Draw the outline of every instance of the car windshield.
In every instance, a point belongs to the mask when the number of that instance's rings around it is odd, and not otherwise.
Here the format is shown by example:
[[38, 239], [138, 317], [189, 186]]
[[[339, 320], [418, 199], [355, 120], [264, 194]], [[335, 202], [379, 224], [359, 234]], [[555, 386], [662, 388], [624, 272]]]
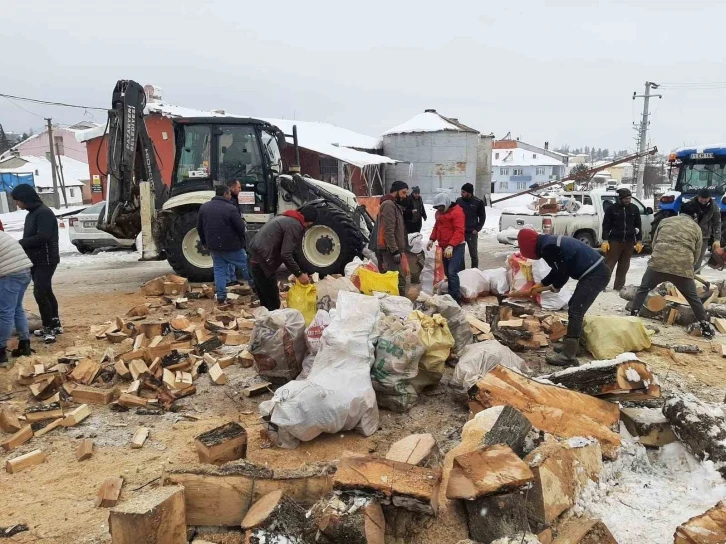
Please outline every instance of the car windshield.
[[100, 214], [102, 209], [105, 205], [105, 201], [102, 201], [84, 209], [81, 213], [82, 214]]
[[676, 191], [687, 192], [695, 192], [699, 189], [703, 188], [707, 188], [718, 194], [723, 194], [726, 188], [726, 164], [712, 163], [708, 164], [683, 164], [680, 169], [676, 186]]

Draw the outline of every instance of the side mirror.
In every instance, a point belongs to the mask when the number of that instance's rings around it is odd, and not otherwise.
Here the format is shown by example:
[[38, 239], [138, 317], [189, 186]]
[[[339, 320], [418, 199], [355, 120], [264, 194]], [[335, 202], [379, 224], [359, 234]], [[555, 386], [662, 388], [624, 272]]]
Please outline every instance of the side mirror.
[[284, 133], [280, 131], [278, 131], [275, 135], [277, 141], [278, 147], [281, 151], [287, 147], [287, 142]]
[[654, 213], [653, 208], [649, 207], [646, 207], [645, 211], [647, 215], [650, 215]]

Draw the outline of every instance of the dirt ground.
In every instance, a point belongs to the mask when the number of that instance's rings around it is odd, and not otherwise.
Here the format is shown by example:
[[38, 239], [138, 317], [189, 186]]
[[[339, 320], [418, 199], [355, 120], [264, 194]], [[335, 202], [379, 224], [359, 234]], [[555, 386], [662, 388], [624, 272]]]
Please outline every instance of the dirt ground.
[[[239, 421], [249, 432], [248, 460], [274, 468], [296, 468], [312, 462], [328, 462], [338, 459], [345, 450], [384, 455], [391, 443], [412, 433], [432, 432], [445, 453], [457, 444], [468, 415], [466, 406], [454, 397], [448, 385], [453, 372], [449, 368], [442, 383], [422, 395], [420, 402], [405, 415], [381, 410], [379, 430], [367, 439], [352, 432], [320, 437], [293, 450], [270, 448], [259, 434], [258, 404], [270, 394], [250, 399], [239, 394], [242, 389], [258, 380], [253, 369], [228, 367], [229, 384], [213, 387], [205, 375], [196, 380], [197, 394], [177, 402], [179, 410], [159, 416], [139, 416], [133, 411], [122, 413], [111, 412], [108, 407], [91, 406], [93, 414], [76, 428], [60, 428], [25, 444], [1, 460], [40, 448], [49, 455], [46, 463], [12, 475], [0, 470], [0, 528], [26, 522], [31, 530], [9, 538], [8, 542], [53, 544], [110, 542], [107, 524], [108, 510], [94, 507], [96, 491], [106, 477], [123, 476], [125, 481], [120, 500], [132, 497], [166, 470], [199, 464], [192, 437], [227, 421]], [[51, 355], [71, 345], [93, 345], [100, 356], [108, 344], [89, 335], [89, 327], [123, 314], [130, 308], [146, 301], [137, 291], [142, 282], [170, 271], [165, 263], [140, 263], [133, 254], [117, 255], [99, 255], [58, 269], [55, 286], [66, 331], [53, 346], [32, 342], [39, 356]], [[720, 356], [720, 345], [726, 338], [720, 335], [711, 343], [686, 336], [682, 328], [652, 323], [660, 330], [654, 337], [655, 347], [638, 355], [657, 371], [665, 391], [689, 390], [708, 401], [721, 402], [726, 392], [726, 360]], [[449, 544], [467, 538], [466, 524], [459, 505], [444, 504], [437, 519], [431, 519], [416, 542], [422, 544]], [[25, 387], [16, 386], [17, 369], [0, 369], [0, 407], [23, 408], [30, 395]], [[480, 246], [482, 268], [500, 267], [509, 248], [487, 239]], [[625, 303], [611, 291], [603, 294], [591, 311], [596, 314], [621, 313]], [[97, 447], [92, 459], [77, 463], [74, 450], [81, 438], [93, 438]], [[674, 361], [666, 347], [680, 343], [698, 343], [704, 351], [697, 355], [677, 354]], [[139, 424], [152, 429], [144, 448], [131, 450], [129, 441]], [[544, 351], [526, 354], [531, 369], [545, 370]], [[629, 276], [636, 282], [645, 265], [635, 265]], [[36, 308], [30, 292], [26, 300], [28, 310]], [[201, 302], [211, 310], [211, 300]]]

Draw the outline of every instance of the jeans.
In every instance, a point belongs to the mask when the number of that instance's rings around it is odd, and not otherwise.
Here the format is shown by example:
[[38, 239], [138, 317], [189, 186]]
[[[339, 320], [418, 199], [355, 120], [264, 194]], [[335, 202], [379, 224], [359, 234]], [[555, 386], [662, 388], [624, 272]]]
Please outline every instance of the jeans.
[[443, 258], [443, 265], [447, 280], [449, 293], [455, 301], [460, 302], [461, 298], [459, 274], [465, 267], [465, 250], [466, 244], [462, 243], [454, 248], [451, 259]]
[[23, 298], [31, 279], [30, 271], [25, 271], [0, 277], [0, 348], [5, 348], [14, 326], [20, 339], [26, 341], [29, 337], [28, 322], [23, 307]]
[[709, 318], [702, 302], [697, 294], [695, 281], [691, 278], [655, 271], [650, 268], [647, 268], [640, 285], [633, 300], [633, 310], [640, 311], [647, 295], [649, 291], [661, 283], [666, 282], [671, 282], [683, 295], [688, 302], [693, 311], [696, 318], [700, 321], [705, 321]]
[[620, 242], [618, 241], [612, 241], [609, 250], [605, 255], [606, 265], [615, 273], [614, 290], [618, 291], [624, 287], [626, 279], [626, 275], [629, 269], [634, 249], [634, 245], [633, 241]]
[[261, 305], [271, 311], [279, 309], [281, 304], [276, 275], [274, 273], [270, 276], [266, 276], [259, 264], [250, 260], [250, 273], [254, 281], [254, 289], [258, 296]]
[[698, 270], [701, 266], [703, 262], [705, 256], [710, 246], [709, 245], [709, 239], [703, 239], [702, 242], [702, 246], [700, 256], [696, 264], [694, 264], [694, 270]]
[[230, 269], [240, 269], [245, 280], [250, 281], [250, 277], [247, 264], [247, 255], [245, 250], [241, 249], [236, 251], [224, 252], [211, 251], [213, 262], [215, 288], [217, 300], [222, 301], [226, 300], [227, 296], [227, 292], [226, 287], [230, 277]]
[[466, 233], [465, 238], [466, 244], [468, 247], [469, 252], [471, 261], [471, 268], [478, 268], [478, 234], [470, 233]]
[[607, 265], [603, 261], [587, 275], [579, 280], [568, 305], [568, 323], [567, 336], [573, 338], [579, 338], [582, 333], [584, 317], [587, 311], [592, 305], [598, 296], [606, 287], [610, 280], [611, 272]]
[[41, 317], [43, 327], [55, 327], [54, 320], [59, 318], [58, 304], [52, 289], [52, 278], [58, 265], [53, 265], [34, 265], [31, 269], [31, 274], [34, 286], [33, 292]]

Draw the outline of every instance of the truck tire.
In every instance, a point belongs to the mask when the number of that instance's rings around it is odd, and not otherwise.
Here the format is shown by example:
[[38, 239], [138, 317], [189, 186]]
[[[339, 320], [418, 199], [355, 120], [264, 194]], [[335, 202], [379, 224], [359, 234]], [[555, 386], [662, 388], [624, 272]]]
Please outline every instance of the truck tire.
[[364, 247], [364, 240], [360, 229], [351, 216], [343, 211], [325, 202], [307, 204], [317, 209], [318, 217], [314, 225], [306, 230], [298, 250], [298, 257], [304, 271], [311, 273], [316, 272], [323, 275], [343, 273], [345, 265], [352, 261], [354, 257], [361, 255]]
[[188, 279], [193, 282], [206, 282], [213, 281], [213, 271], [212, 258], [208, 251], [202, 249], [196, 228], [198, 213], [198, 209], [192, 209], [185, 212], [173, 215], [170, 220], [164, 247], [168, 261], [175, 273]]
[[575, 233], [573, 237], [583, 243], [589, 246], [594, 248], [595, 244], [595, 240], [591, 233], [584, 231], [579, 231]]

